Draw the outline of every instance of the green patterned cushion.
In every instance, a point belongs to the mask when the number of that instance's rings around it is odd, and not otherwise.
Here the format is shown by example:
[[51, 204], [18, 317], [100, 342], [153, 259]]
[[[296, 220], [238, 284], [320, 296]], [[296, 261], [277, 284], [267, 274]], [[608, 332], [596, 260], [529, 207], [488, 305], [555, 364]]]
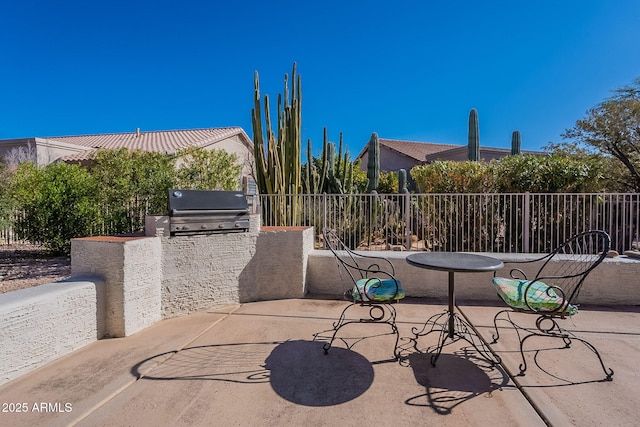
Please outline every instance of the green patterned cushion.
[[[558, 312], [563, 312], [570, 315], [575, 315], [578, 311], [578, 307], [574, 305], [568, 304], [551, 288], [543, 282], [535, 281], [527, 290], [527, 286], [532, 282], [526, 280], [512, 279], [508, 278], [494, 277], [492, 282], [496, 290], [505, 303], [514, 308], [526, 310], [532, 309], [536, 311], [545, 312], [550, 312], [562, 307]], [[525, 303], [524, 291], [527, 291], [527, 298]]]
[[[362, 295], [362, 300], [366, 301], [385, 302], [402, 299], [405, 295], [400, 282], [392, 279], [385, 279], [371, 278], [367, 279], [365, 278], [357, 281], [352, 293], [354, 301], [360, 301]], [[397, 291], [396, 288], [396, 282], [397, 284]]]

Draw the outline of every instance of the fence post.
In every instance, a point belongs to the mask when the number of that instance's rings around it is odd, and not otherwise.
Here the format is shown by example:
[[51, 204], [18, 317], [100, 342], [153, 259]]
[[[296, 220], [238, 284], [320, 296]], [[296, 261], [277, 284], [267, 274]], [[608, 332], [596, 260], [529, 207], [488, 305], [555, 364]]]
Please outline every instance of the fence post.
[[[322, 232], [327, 225], [327, 193], [323, 191], [323, 199], [322, 197], [323, 203], [323, 230], [320, 231]], [[323, 243], [324, 249], [327, 249], [327, 244], [323, 239]]]
[[530, 194], [527, 190], [524, 195], [524, 202], [523, 225], [523, 249], [524, 253], [530, 253], [530, 246], [529, 242], [530, 230]]
[[411, 218], [410, 211], [410, 195], [407, 189], [405, 188], [403, 189], [404, 203], [404, 214], [406, 242], [405, 241], [406, 248], [409, 252], [411, 249], [411, 235], [410, 222]]

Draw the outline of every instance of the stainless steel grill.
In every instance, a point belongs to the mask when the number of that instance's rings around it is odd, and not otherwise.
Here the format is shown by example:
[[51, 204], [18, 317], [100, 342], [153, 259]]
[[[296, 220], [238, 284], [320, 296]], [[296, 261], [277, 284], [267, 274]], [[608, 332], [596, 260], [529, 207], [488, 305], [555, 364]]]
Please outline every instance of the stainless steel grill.
[[238, 232], [247, 232], [249, 228], [249, 209], [246, 197], [242, 191], [217, 191], [185, 190], [171, 189], [169, 195], [170, 235], [187, 235]]

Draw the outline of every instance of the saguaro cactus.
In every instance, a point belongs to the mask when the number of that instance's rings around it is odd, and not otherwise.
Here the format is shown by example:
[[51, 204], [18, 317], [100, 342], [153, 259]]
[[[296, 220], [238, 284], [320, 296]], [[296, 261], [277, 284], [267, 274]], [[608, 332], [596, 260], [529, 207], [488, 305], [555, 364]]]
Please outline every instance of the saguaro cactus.
[[520, 154], [521, 144], [521, 136], [520, 132], [518, 130], [514, 131], [513, 130], [511, 141], [511, 153], [512, 155], [516, 155]]
[[407, 173], [405, 169], [400, 169], [398, 172], [398, 180], [399, 186], [398, 184], [399, 193], [403, 193], [406, 192], [407, 188]]
[[469, 116], [468, 131], [468, 160], [473, 161], [479, 161], [479, 133], [478, 114], [476, 109], [471, 109]]
[[374, 132], [371, 136], [368, 147], [368, 151], [367, 178], [368, 178], [367, 191], [370, 192], [376, 190], [379, 184], [380, 168], [380, 152], [378, 135]]

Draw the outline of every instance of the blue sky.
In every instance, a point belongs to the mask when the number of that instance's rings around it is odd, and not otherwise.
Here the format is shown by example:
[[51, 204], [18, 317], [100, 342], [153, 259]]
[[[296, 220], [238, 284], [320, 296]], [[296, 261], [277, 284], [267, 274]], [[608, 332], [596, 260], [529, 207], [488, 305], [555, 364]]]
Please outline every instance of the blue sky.
[[640, 2], [636, 0], [498, 1], [334, 1], [310, 2], [285, 0], [220, 2], [188, 0], [22, 1], [4, 1], [0, 7], [0, 138], [36, 137], [153, 130], [240, 126], [252, 137], [250, 110], [252, 106], [254, 70], [259, 71], [262, 94], [268, 93], [274, 100], [281, 91], [283, 78], [296, 60], [303, 85], [303, 139], [311, 138], [316, 152], [321, 148], [323, 126], [328, 127], [330, 140], [337, 141], [340, 132], [354, 157], [375, 131], [380, 137], [466, 145], [468, 112], [474, 107], [479, 111], [480, 145], [509, 148], [512, 130], [521, 130], [523, 149], [537, 150], [550, 141], [561, 142], [560, 134], [585, 115], [585, 111], [610, 96], [612, 90], [631, 83], [640, 73]]

